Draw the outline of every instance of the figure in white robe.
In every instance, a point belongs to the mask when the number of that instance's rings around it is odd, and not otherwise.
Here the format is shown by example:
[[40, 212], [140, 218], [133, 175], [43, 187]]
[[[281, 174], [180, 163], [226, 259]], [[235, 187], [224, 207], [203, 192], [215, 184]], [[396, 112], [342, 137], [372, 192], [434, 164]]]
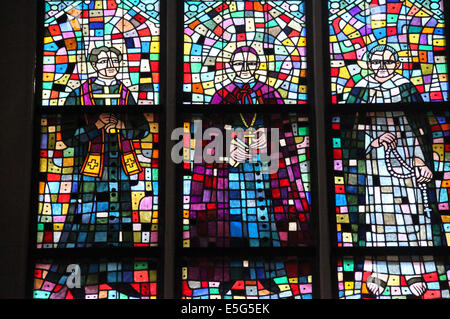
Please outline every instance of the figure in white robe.
[[[372, 112], [365, 115], [365, 124], [356, 119], [354, 130], [363, 130], [365, 134], [366, 177], [365, 188], [365, 204], [358, 210], [364, 213], [367, 229], [365, 238], [367, 247], [424, 247], [433, 245], [432, 228], [426, 188], [433, 175], [426, 163], [423, 152], [416, 133], [404, 112]], [[420, 94], [410, 81], [395, 71], [401, 66], [397, 53], [391, 46], [380, 45], [373, 48], [369, 53], [369, 68], [374, 72], [358, 82], [348, 96], [347, 103], [381, 103], [422, 102]], [[375, 295], [381, 295], [385, 289], [390, 275], [404, 275], [412, 295], [422, 296], [427, 288], [422, 275], [426, 272], [422, 258], [411, 258], [400, 261], [393, 261], [388, 258], [366, 259], [363, 270], [371, 273], [366, 282], [368, 290]]]

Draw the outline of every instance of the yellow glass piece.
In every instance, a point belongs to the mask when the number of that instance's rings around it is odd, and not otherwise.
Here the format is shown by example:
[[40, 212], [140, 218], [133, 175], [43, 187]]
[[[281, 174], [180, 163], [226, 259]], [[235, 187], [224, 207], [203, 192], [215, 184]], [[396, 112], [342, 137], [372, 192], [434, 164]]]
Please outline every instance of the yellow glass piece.
[[351, 222], [349, 220], [349, 215], [347, 214], [337, 214], [336, 217], [336, 222], [339, 223], [347, 223]]
[[[356, 29], [349, 24], [346, 24], [346, 25], [343, 30], [343, 33], [347, 35], [348, 35], [356, 31]], [[373, 24], [374, 28], [377, 26], [374, 26], [375, 25], [377, 25], [374, 23], [379, 21], [373, 21]]]
[[159, 53], [160, 51], [160, 46], [159, 42], [153, 42], [150, 46], [150, 53]]
[[139, 219], [141, 223], [150, 223], [151, 221], [151, 211], [140, 211], [139, 214]]
[[399, 286], [400, 284], [400, 276], [392, 275], [390, 276], [389, 276], [387, 284], [389, 286]]
[[347, 79], [349, 79], [351, 76], [347, 69], [348, 68], [341, 68], [339, 73], [340, 77]]
[[141, 191], [137, 192], [132, 192], [132, 197], [131, 202], [132, 200], [132, 210], [139, 210], [139, 205], [142, 198], [145, 197], [145, 192]]
[[153, 83], [152, 78], [140, 78], [140, 83], [143, 84], [148, 84]]
[[386, 21], [384, 20], [373, 20], [372, 19], [371, 24], [372, 29], [382, 28], [386, 26]]

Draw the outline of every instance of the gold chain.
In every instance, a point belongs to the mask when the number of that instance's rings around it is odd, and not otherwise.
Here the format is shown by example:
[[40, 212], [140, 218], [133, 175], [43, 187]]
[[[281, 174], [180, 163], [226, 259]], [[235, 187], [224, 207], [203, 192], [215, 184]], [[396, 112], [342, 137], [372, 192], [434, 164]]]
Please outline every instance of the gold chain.
[[241, 112], [240, 115], [241, 119], [243, 122], [243, 124], [247, 127], [245, 128], [253, 127], [254, 124], [256, 120], [257, 114], [258, 113], [255, 113], [251, 123], [250, 126], [248, 125], [243, 116]]

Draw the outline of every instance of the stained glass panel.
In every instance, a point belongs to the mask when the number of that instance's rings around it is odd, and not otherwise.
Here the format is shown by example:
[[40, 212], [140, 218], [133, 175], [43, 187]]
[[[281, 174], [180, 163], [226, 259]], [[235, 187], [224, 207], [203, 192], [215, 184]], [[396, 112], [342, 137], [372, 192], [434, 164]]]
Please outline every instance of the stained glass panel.
[[154, 260], [136, 258], [133, 260], [118, 261], [104, 260], [97, 262], [88, 261], [76, 262], [56, 262], [53, 260], [46, 260], [38, 261], [35, 266], [34, 279], [33, 298], [38, 299], [155, 299], [157, 294], [157, 266]]
[[397, 0], [329, 0], [328, 5], [329, 13], [330, 67], [332, 103], [396, 103], [419, 102], [440, 102], [448, 100], [448, 83], [446, 53], [446, 43], [444, 33], [444, 24], [443, 1], [437, 0], [411, 0], [407, 1]]
[[[186, 116], [184, 121], [183, 206], [183, 247], [267, 247], [300, 246], [311, 244], [312, 240], [310, 217], [311, 196], [310, 191], [310, 167], [309, 130], [308, 117], [301, 114], [234, 114], [229, 113], [204, 116]], [[209, 160], [208, 155], [214, 158]]]
[[139, 115], [129, 115], [109, 113], [96, 114], [95, 113], [75, 115], [71, 114], [43, 116], [41, 120], [39, 192], [39, 202], [37, 218], [37, 248], [101, 247], [108, 246], [132, 247], [137, 246], [154, 246], [158, 245], [159, 195], [159, 122], [157, 114], [147, 113]]
[[281, 1], [247, 1], [243, 0], [229, 1], [184, 1], [184, 18], [183, 103], [192, 104], [302, 104], [307, 102], [306, 73], [306, 47], [305, 6], [304, 1], [293, 0]]
[[419, 298], [424, 299], [446, 299], [450, 298], [449, 289], [450, 268], [448, 260], [444, 259], [439, 259], [432, 256], [366, 256], [364, 257], [345, 257], [339, 260], [337, 268], [338, 274], [338, 290], [339, 298], [344, 299], [415, 299]]
[[332, 129], [333, 164], [338, 246], [362, 246], [371, 247], [446, 246], [450, 241], [449, 179], [450, 175], [450, 112], [406, 113], [398, 110], [397, 112], [374, 112], [334, 116], [331, 123]]
[[42, 106], [80, 105], [139, 105], [159, 103], [160, 14], [159, 0], [120, 0], [64, 1], [46, 0], [45, 4], [42, 88]]
[[304, 260], [300, 261], [296, 258], [279, 258], [271, 260], [267, 259], [250, 259], [242, 260], [218, 259], [211, 261], [199, 258], [187, 260], [182, 268], [182, 299], [283, 299], [287, 298], [294, 299], [312, 299], [312, 265], [310, 261]]

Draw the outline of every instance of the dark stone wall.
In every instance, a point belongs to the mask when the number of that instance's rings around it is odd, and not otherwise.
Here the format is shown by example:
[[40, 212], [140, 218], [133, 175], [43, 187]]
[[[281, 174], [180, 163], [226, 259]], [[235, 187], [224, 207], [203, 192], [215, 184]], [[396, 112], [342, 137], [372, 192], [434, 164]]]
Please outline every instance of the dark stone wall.
[[0, 13], [0, 51], [0, 86], [1, 90], [0, 109], [0, 252], [0, 298], [26, 298], [26, 288], [28, 269], [28, 254], [29, 226], [31, 207], [30, 203], [32, 152], [33, 94], [34, 63], [36, 31], [36, 0], [15, 0], [13, 1], [2, 1]]

